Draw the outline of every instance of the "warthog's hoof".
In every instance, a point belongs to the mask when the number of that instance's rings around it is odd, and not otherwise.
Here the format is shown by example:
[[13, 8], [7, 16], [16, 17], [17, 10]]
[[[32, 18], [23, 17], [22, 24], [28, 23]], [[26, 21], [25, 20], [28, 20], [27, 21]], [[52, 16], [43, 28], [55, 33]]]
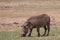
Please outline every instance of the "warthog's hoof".
[[44, 33], [42, 36], [46, 36]]
[[28, 35], [28, 37], [31, 37], [31, 35]]
[[38, 38], [39, 37], [42, 35], [38, 34]]
[[22, 34], [21, 37], [26, 37], [26, 35], [24, 34]]

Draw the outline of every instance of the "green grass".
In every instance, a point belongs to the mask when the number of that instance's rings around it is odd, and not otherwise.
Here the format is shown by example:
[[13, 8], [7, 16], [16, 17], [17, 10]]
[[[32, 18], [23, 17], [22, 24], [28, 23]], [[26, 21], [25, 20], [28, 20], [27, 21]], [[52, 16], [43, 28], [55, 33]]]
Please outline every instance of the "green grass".
[[[37, 33], [35, 28], [32, 33], [33, 37], [18, 37], [16, 36], [20, 36], [21, 32], [21, 30], [19, 31], [6, 31], [0, 32], [0, 40], [60, 40], [60, 36], [59, 38], [57, 35], [60, 35], [60, 32], [57, 30], [51, 30], [50, 32], [50, 36], [46, 37], [37, 37]], [[53, 36], [51, 35], [55, 35], [55, 37]], [[43, 30], [39, 30], [41, 31]], [[41, 33], [42, 33], [43, 32], [41, 32]]]

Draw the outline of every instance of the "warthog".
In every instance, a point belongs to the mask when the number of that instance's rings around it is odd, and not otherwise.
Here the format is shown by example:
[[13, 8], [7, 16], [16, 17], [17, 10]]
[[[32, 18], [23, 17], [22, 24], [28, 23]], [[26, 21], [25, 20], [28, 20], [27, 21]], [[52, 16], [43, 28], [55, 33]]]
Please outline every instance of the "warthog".
[[[49, 32], [50, 32], [50, 17], [47, 14], [42, 14], [37, 16], [33, 16], [28, 19], [21, 27], [22, 27], [22, 31], [23, 33], [21, 34], [22, 37], [25, 37], [28, 32], [28, 30], [30, 30], [28, 36], [31, 36], [31, 32], [32, 32], [33, 28], [37, 28], [38, 36], [40, 36], [40, 33], [39, 30], [42, 27], [44, 28], [45, 31], [44, 33], [43, 36], [45, 36], [47, 31], [47, 32], [47, 37], [49, 35]], [[47, 32], [48, 31], [48, 32]]]

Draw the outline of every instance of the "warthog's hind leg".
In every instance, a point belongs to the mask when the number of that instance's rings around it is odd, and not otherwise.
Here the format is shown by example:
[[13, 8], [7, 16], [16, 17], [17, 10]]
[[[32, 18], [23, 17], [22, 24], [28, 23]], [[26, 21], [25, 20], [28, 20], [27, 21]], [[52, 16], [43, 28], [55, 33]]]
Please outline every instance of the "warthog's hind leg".
[[47, 36], [49, 35], [50, 29], [50, 22], [47, 26], [48, 31]]
[[45, 31], [43, 35], [44, 37], [46, 35], [47, 29], [45, 25], [44, 28]]

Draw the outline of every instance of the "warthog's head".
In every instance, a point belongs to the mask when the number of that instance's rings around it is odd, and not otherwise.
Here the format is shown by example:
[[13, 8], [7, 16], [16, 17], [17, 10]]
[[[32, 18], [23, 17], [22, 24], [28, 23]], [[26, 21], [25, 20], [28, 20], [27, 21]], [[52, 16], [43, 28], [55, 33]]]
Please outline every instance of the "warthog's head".
[[21, 36], [24, 37], [25, 37], [28, 32], [28, 29], [32, 29], [33, 26], [32, 25], [30, 22], [26, 22], [21, 26], [22, 28], [22, 32]]
[[28, 32], [28, 23], [26, 22], [21, 26], [22, 28], [22, 32], [21, 36], [24, 37], [25, 37]]

